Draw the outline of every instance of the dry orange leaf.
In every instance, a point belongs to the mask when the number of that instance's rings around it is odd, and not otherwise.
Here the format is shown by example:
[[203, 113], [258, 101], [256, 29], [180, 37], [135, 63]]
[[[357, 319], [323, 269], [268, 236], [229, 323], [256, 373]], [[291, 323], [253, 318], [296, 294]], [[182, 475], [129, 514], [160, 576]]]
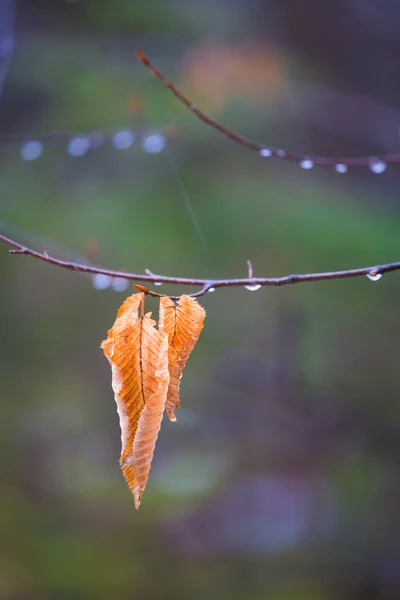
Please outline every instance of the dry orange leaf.
[[112, 383], [120, 421], [122, 448], [120, 463], [123, 474], [134, 496], [135, 508], [139, 507], [147, 483], [155, 446], [162, 420], [170, 378], [168, 368], [168, 336], [155, 328], [155, 321], [150, 317], [152, 313], [137, 315], [143, 294], [139, 293], [131, 296], [122, 304], [113, 327], [109, 330], [107, 339], [102, 344], [102, 348], [112, 367]]
[[205, 317], [205, 309], [196, 301], [188, 295], [182, 295], [177, 305], [167, 297], [160, 297], [159, 330], [168, 335], [168, 340], [169, 348], [168, 353], [170, 380], [166, 405], [167, 413], [171, 421], [176, 421], [175, 412], [180, 405], [179, 393], [180, 381], [184, 367], [198, 339], [203, 326], [203, 322]]

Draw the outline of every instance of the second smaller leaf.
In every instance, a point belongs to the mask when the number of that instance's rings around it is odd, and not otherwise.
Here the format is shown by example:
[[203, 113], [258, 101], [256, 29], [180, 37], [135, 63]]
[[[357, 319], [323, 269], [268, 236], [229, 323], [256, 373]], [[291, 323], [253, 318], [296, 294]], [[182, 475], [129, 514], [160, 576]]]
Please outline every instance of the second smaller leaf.
[[175, 411], [180, 405], [179, 393], [180, 381], [184, 367], [198, 339], [202, 329], [205, 316], [205, 310], [198, 302], [188, 295], [182, 295], [177, 306], [172, 300], [167, 297], [160, 297], [159, 327], [159, 331], [168, 335], [168, 357], [170, 380], [166, 404], [166, 409], [168, 416], [171, 421], [176, 421]]

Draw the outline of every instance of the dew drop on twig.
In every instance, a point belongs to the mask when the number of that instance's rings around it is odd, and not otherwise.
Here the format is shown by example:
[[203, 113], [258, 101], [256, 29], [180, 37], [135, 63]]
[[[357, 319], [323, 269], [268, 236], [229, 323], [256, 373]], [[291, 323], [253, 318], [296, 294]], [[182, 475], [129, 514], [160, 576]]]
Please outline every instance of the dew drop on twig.
[[262, 286], [259, 284], [249, 284], [244, 286], [245, 288], [246, 289], [250, 291], [255, 291], [259, 290]]
[[266, 148], [262, 148], [259, 152], [260, 156], [265, 157], [271, 157], [273, 153], [272, 152], [270, 149]]
[[372, 172], [376, 174], [380, 174], [384, 172], [387, 168], [387, 166], [386, 162], [378, 159], [376, 159], [371, 162], [369, 167]]
[[338, 164], [336, 164], [334, 168], [337, 173], [345, 173], [349, 170], [348, 169], [347, 165], [340, 163]]
[[112, 280], [111, 285], [112, 289], [117, 292], [122, 292], [127, 290], [129, 286], [129, 280], [119, 277], [117, 277]]
[[111, 276], [105, 274], [99, 273], [97, 273], [92, 276], [92, 284], [95, 289], [100, 290], [104, 290], [108, 288], [111, 284], [113, 279]]
[[22, 159], [26, 161], [31, 161], [36, 159], [40, 157], [43, 151], [43, 145], [41, 141], [36, 140], [32, 140], [24, 143], [21, 148], [20, 153]]
[[368, 279], [374, 282], [379, 281], [382, 277], [383, 276], [382, 273], [377, 273], [371, 272], [373, 273], [368, 273], [367, 276]]
[[312, 169], [314, 166], [314, 162], [310, 159], [305, 159], [303, 160], [302, 160], [298, 163], [300, 168], [307, 170]]
[[133, 144], [135, 140], [135, 136], [132, 131], [127, 130], [123, 130], [114, 134], [112, 138], [112, 144], [116, 149], [121, 150], [125, 150], [130, 148]]
[[158, 133], [153, 133], [155, 134], [150, 134], [144, 137], [141, 144], [143, 150], [147, 153], [153, 154], [161, 152], [165, 148], [166, 144], [166, 137]]
[[74, 157], [80, 157], [87, 153], [90, 147], [90, 140], [86, 137], [76, 137], [72, 139], [68, 142], [67, 150], [68, 154]]
[[215, 288], [214, 287], [210, 287], [207, 291], [210, 293], [215, 292]]
[[156, 281], [154, 283], [155, 286], [162, 286], [163, 284], [162, 282]]

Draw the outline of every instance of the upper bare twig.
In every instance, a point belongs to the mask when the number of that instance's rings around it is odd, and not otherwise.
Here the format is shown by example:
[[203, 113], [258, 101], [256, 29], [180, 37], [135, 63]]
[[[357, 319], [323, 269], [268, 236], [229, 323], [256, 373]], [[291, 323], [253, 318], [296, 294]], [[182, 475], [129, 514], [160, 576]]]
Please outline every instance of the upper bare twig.
[[[0, 240], [13, 248], [10, 253], [27, 255], [62, 268], [89, 274], [102, 274], [117, 278], [122, 278], [135, 281], [145, 281], [153, 284], [158, 283], [187, 286], [199, 286], [200, 290], [190, 295], [194, 297], [199, 297], [216, 288], [229, 287], [245, 287], [250, 290], [255, 290], [262, 286], [280, 286], [306, 282], [310, 282], [366, 276], [373, 280], [377, 280], [385, 273], [400, 270], [400, 262], [349, 270], [306, 274], [295, 274], [281, 277], [265, 278], [253, 277], [234, 279], [221, 279], [213, 280], [194, 278], [171, 277], [152, 273], [146, 269], [146, 274], [136, 274], [117, 271], [66, 261], [50, 256], [46, 251], [40, 252], [27, 247], [5, 236], [0, 234]], [[178, 297], [169, 296], [174, 299]]]
[[400, 154], [393, 154], [377, 156], [355, 157], [327, 157], [295, 153], [263, 144], [258, 143], [235, 132], [214, 120], [203, 112], [154, 66], [151, 63], [147, 56], [141, 51], [137, 49], [136, 54], [143, 65], [173, 93], [177, 99], [181, 102], [197, 117], [207, 125], [217, 130], [235, 142], [251, 150], [258, 152], [258, 154], [264, 157], [274, 156], [286, 160], [298, 163], [302, 168], [307, 169], [317, 166], [333, 167], [339, 173], [344, 173], [350, 168], [368, 167], [375, 173], [381, 173], [385, 171], [388, 164], [395, 165], [400, 165]]

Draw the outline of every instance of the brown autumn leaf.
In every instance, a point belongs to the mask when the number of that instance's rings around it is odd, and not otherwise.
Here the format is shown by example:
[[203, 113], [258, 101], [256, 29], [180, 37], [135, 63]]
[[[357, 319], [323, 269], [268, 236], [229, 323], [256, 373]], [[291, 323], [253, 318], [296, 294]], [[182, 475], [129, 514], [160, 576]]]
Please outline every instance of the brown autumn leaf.
[[109, 330], [107, 339], [102, 344], [102, 348], [111, 365], [112, 371], [112, 383], [120, 421], [122, 448], [120, 464], [124, 476], [134, 496], [135, 508], [139, 507], [147, 483], [155, 446], [164, 412], [169, 382], [168, 359], [168, 338], [166, 334], [155, 329], [155, 321], [150, 318], [152, 313], [137, 315], [143, 294], [139, 293], [131, 296], [120, 307], [113, 327]]
[[205, 309], [196, 301], [188, 295], [182, 295], [177, 305], [167, 297], [160, 297], [159, 330], [168, 335], [169, 348], [168, 353], [170, 380], [166, 405], [167, 413], [171, 421], [176, 421], [175, 411], [180, 405], [179, 393], [180, 381], [184, 367], [198, 339], [203, 326], [203, 322], [205, 317]]

